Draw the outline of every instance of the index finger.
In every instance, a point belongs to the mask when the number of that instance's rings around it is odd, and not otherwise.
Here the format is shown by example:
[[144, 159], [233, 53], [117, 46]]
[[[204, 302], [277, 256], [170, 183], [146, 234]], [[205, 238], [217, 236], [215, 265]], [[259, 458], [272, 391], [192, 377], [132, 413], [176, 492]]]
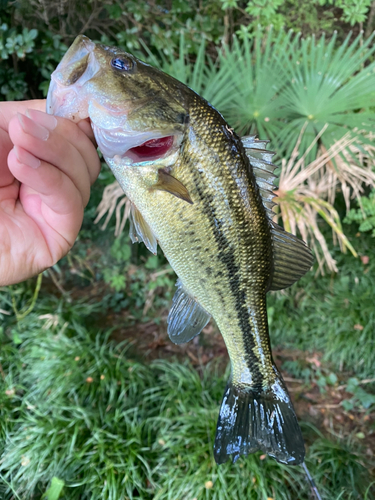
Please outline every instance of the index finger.
[[10, 139], [8, 131], [10, 120], [19, 112], [24, 112], [28, 107], [39, 110], [44, 110], [46, 106], [46, 101], [41, 99], [40, 100], [18, 101], [1, 102], [0, 105], [0, 187], [5, 187], [9, 185], [14, 181], [14, 177], [9, 170], [7, 160], [9, 153], [13, 147], [13, 143]]
[[35, 109], [41, 111], [45, 111], [46, 107], [46, 99], [38, 99], [40, 100], [16, 101], [9, 101], [0, 103], [0, 128], [7, 132], [9, 123], [12, 118], [18, 113], [24, 114], [27, 109]]
[[[18, 113], [25, 114], [27, 109], [34, 109], [39, 111], [46, 112], [46, 99], [36, 99], [34, 100], [21, 101], [1, 102], [0, 105], [0, 128], [7, 132], [10, 120]], [[96, 147], [96, 143], [89, 119], [78, 121], [77, 124], [79, 128], [80, 128]], [[7, 149], [5, 156], [1, 156], [6, 158], [12, 146]]]

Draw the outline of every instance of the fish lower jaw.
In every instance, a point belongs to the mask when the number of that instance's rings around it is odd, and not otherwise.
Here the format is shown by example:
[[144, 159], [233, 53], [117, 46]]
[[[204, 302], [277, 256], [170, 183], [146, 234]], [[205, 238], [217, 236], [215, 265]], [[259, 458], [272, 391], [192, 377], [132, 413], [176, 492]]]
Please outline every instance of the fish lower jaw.
[[126, 130], [126, 127], [108, 129], [100, 127], [93, 121], [91, 121], [92, 128], [99, 148], [106, 159], [111, 160], [117, 165], [132, 166], [141, 166], [155, 162], [160, 163], [160, 167], [173, 164], [178, 153], [182, 138], [181, 134], [175, 135], [171, 135], [156, 131], [151, 131], [136, 133]]
[[88, 110], [88, 106], [86, 102], [78, 98], [77, 90], [73, 87], [64, 87], [52, 79], [48, 93], [46, 107], [47, 113], [69, 119], [75, 122], [78, 122], [89, 117]]

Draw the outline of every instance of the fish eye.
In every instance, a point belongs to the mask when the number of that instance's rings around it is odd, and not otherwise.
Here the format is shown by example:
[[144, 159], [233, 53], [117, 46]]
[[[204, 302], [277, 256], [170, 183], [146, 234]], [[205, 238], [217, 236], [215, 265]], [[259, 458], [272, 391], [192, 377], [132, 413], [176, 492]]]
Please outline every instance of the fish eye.
[[130, 71], [133, 67], [133, 61], [129, 58], [113, 58], [111, 61], [111, 65], [114, 69], [122, 71]]

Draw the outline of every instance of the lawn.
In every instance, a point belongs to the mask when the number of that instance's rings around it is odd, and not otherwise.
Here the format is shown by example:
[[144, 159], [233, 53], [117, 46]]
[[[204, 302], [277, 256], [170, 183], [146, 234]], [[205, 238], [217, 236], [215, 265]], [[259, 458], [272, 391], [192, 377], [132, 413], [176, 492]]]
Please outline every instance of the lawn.
[[[150, 256], [141, 244], [130, 246], [127, 235], [115, 240], [111, 225], [103, 232], [91, 223], [100, 193], [98, 187], [89, 206], [80, 238], [72, 252], [50, 272], [45, 272], [38, 297], [30, 313], [36, 279], [1, 290], [1, 390], [0, 394], [1, 432], [1, 486], [4, 499], [41, 499], [46, 492], [48, 499], [226, 499], [239, 498], [270, 499], [311, 498], [302, 469], [284, 466], [260, 453], [219, 467], [214, 463], [212, 448], [218, 411], [227, 376], [226, 370], [228, 359], [223, 341], [214, 324], [210, 323], [194, 341], [184, 346], [174, 346], [166, 335], [166, 317], [174, 286], [174, 275], [162, 256]], [[360, 255], [369, 257], [366, 261], [336, 252], [341, 273], [314, 277], [314, 270], [288, 291], [271, 293], [268, 308], [275, 361], [282, 371], [295, 403], [307, 446], [307, 464], [325, 499], [370, 499], [374, 494], [374, 412], [375, 404], [372, 351], [375, 328], [373, 307], [375, 268], [375, 256], [372, 237], [347, 225], [348, 234]], [[121, 286], [111, 281], [110, 269], [123, 273], [124, 282]]]

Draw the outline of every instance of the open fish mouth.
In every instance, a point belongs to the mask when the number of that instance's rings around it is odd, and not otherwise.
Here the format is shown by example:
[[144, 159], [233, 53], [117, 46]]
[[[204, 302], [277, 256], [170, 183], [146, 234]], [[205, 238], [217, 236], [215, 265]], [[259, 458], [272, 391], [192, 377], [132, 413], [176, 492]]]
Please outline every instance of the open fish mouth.
[[93, 121], [90, 112], [88, 116], [91, 120], [91, 124], [98, 146], [105, 158], [115, 158], [118, 160], [123, 160], [126, 165], [129, 165], [159, 160], [166, 158], [172, 154], [179, 148], [182, 138], [182, 134], [166, 135], [158, 131], [138, 132], [133, 132], [125, 128], [126, 122], [123, 127], [119, 127], [107, 129]]
[[[78, 122], [84, 119], [89, 119], [99, 148], [106, 159], [113, 158], [128, 165], [164, 159], [176, 152], [181, 143], [182, 137], [180, 133], [152, 130], [144, 131], [132, 130], [127, 119], [131, 108], [131, 100], [122, 100], [121, 107], [102, 97], [102, 93], [96, 91], [92, 82], [104, 71], [95, 51], [97, 45], [85, 37], [79, 37], [65, 55], [51, 76], [51, 81], [47, 97], [47, 113], [62, 117]], [[103, 45], [102, 50], [107, 50]]]

